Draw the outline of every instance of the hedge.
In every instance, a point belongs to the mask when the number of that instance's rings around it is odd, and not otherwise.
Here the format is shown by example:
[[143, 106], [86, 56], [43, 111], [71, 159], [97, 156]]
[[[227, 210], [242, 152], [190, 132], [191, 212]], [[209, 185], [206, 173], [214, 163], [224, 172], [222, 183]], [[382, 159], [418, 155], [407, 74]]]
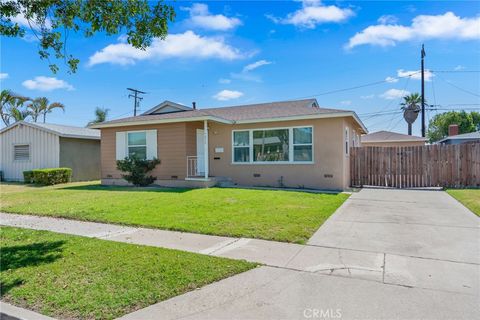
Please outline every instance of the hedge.
[[33, 178], [33, 171], [29, 170], [30, 171], [23, 171], [24, 181], [24, 183], [28, 183], [29, 184], [34, 183]]
[[[72, 169], [68, 168], [47, 168], [45, 169], [36, 169], [31, 171], [33, 175], [33, 183], [38, 184], [51, 185], [70, 182], [72, 174]], [[25, 178], [25, 171], [24, 176]]]

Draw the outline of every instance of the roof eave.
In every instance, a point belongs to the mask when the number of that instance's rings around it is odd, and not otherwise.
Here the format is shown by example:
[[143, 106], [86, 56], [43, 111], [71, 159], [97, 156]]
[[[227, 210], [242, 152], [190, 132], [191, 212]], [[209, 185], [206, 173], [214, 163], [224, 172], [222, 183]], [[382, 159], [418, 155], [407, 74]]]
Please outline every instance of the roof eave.
[[232, 124], [232, 121], [216, 117], [210, 116], [204, 116], [200, 117], [179, 118], [165, 119], [146, 120], [140, 121], [131, 121], [111, 123], [101, 123], [90, 126], [89, 128], [96, 129], [118, 127], [129, 126], [133, 126], [153, 124], [173, 123], [184, 122], [191, 122], [208, 120], [210, 121], [214, 121], [226, 124]]
[[377, 140], [361, 141], [361, 143], [382, 143], [399, 142], [425, 142], [429, 140], [425, 138], [423, 139], [417, 139], [399, 140]]

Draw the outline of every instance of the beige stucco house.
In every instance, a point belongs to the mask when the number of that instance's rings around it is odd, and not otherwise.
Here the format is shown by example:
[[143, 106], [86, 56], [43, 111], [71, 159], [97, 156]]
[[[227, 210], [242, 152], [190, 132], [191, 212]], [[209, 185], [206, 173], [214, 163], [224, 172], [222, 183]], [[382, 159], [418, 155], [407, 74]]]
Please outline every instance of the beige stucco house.
[[354, 111], [321, 108], [315, 99], [309, 99], [217, 108], [197, 109], [166, 101], [139, 116], [109, 121], [91, 127], [101, 129], [101, 172], [103, 185], [126, 184], [116, 166], [116, 161], [132, 155], [150, 159], [155, 157], [162, 161], [151, 174], [158, 178], [155, 183], [162, 186], [210, 186], [229, 183], [244, 186], [260, 186], [329, 189], [341, 190], [349, 187], [349, 150], [351, 146], [359, 146], [361, 135], [368, 132]]
[[379, 131], [377, 132], [370, 133], [361, 136], [361, 142], [362, 146], [383, 147], [393, 147], [422, 146], [426, 144], [427, 140], [426, 138], [410, 135], [402, 134], [394, 132], [388, 131]]

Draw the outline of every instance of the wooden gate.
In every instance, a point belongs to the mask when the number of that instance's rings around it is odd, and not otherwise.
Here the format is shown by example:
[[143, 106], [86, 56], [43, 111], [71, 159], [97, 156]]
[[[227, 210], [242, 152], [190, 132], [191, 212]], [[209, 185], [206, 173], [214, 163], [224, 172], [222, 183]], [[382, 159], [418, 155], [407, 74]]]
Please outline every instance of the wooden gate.
[[351, 186], [362, 186], [369, 185], [401, 188], [420, 187], [480, 187], [480, 142], [456, 145], [437, 145], [402, 147], [357, 147], [351, 148], [350, 159], [350, 168]]

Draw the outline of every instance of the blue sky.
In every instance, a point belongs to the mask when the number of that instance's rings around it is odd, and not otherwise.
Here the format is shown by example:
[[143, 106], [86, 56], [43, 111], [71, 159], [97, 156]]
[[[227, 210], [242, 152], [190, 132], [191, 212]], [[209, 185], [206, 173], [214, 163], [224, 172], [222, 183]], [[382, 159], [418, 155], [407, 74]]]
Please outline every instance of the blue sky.
[[[48, 116], [48, 122], [83, 126], [94, 117], [93, 112], [97, 106], [110, 108], [110, 119], [132, 115], [133, 101], [128, 97], [127, 86], [147, 91], [140, 108], [146, 110], [166, 99], [189, 105], [195, 100], [200, 108], [315, 97], [321, 106], [353, 110], [359, 114], [370, 131], [391, 130], [406, 133], [406, 125], [398, 112], [401, 96], [406, 92], [420, 92], [418, 73], [408, 77], [409, 72], [419, 71], [420, 44], [426, 43], [426, 69], [450, 72], [427, 74], [426, 97], [429, 103], [449, 108], [480, 108], [480, 73], [470, 72], [480, 70], [480, 3], [473, 1], [462, 2], [430, 1], [415, 2], [399, 1], [310, 1], [240, 1], [174, 2], [177, 18], [170, 28], [167, 41], [156, 40], [147, 53], [130, 48], [121, 35], [113, 37], [101, 35], [86, 39], [72, 34], [68, 41], [69, 52], [81, 60], [77, 73], [70, 76], [63, 65], [57, 75], [51, 73], [46, 62], [38, 59], [36, 42], [29, 39], [1, 39], [1, 87], [31, 97], [43, 96], [66, 105], [66, 112], [56, 111]], [[382, 84], [320, 95], [326, 92], [387, 80]], [[420, 134], [420, 121], [414, 123], [414, 134]], [[428, 111], [428, 118], [440, 111]]]

